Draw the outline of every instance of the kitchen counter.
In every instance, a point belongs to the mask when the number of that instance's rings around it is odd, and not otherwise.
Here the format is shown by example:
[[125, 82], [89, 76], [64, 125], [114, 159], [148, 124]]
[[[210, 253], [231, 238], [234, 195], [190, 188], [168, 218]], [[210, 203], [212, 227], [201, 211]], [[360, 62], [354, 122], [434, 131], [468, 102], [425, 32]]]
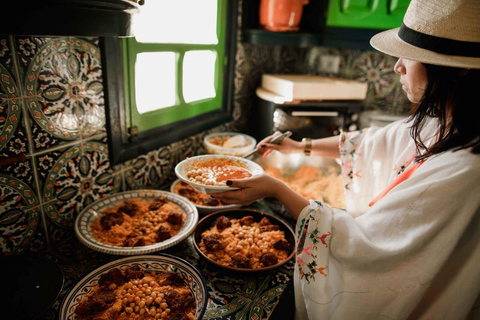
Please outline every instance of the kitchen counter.
[[[188, 238], [176, 245], [160, 252], [171, 254], [187, 260], [198, 269], [207, 282], [209, 294], [208, 304], [203, 319], [268, 319], [273, 320], [280, 319], [284, 320], [292, 319], [294, 310], [293, 287], [293, 277], [294, 259], [276, 269], [260, 273], [239, 273], [220, 268], [207, 262], [198, 255], [193, 246], [192, 237]], [[39, 320], [58, 319], [58, 313], [63, 299], [74, 285], [85, 275], [96, 268], [110, 261], [126, 257], [100, 253], [86, 247], [74, 237], [45, 256], [51, 260], [55, 261], [60, 267], [64, 275], [64, 284], [59, 296], [51, 307], [37, 319]], [[294, 221], [290, 221], [272, 211], [263, 199], [245, 208], [266, 212], [284, 220], [294, 229]]]

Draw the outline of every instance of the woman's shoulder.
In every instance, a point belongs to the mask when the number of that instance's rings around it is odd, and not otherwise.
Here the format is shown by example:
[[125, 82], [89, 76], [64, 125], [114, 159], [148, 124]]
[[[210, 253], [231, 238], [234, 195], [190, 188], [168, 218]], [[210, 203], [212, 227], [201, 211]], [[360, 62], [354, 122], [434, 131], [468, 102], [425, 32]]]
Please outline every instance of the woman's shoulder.
[[466, 148], [468, 149], [454, 150], [450, 150], [434, 156], [430, 157], [421, 168], [427, 170], [432, 174], [440, 175], [444, 175], [447, 180], [450, 177], [460, 177], [466, 180], [471, 181], [480, 179], [480, 154], [476, 154], [472, 152], [472, 148]]

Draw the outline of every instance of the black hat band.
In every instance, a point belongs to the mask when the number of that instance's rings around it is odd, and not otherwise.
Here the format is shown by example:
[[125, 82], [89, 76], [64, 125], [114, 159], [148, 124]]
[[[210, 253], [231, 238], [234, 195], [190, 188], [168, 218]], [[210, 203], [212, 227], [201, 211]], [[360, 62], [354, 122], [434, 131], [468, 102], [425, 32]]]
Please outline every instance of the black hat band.
[[404, 41], [415, 46], [442, 54], [476, 58], [480, 57], [480, 42], [474, 42], [455, 40], [438, 37], [422, 33], [407, 27], [403, 22], [398, 32], [398, 36]]

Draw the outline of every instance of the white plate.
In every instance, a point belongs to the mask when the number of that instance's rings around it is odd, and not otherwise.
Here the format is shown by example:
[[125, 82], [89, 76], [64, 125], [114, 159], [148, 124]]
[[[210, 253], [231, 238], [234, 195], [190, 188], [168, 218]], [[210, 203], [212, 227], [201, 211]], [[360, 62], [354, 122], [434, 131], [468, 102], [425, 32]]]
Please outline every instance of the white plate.
[[[222, 210], [233, 209], [241, 208], [243, 206], [240, 204], [231, 204], [219, 206], [211, 206], [199, 205], [192, 202], [196, 207], [200, 215], [201, 214], [207, 214]], [[177, 194], [174, 192], [175, 186], [179, 183], [183, 181], [179, 179], [178, 179], [171, 184], [170, 190], [171, 192]], [[188, 198], [186, 199], [190, 201]]]
[[[234, 132], [215, 132], [209, 134], [204, 137], [204, 144], [208, 154], [214, 154], [227, 155], [238, 156], [242, 156], [253, 150], [255, 147], [257, 142], [254, 138], [248, 135], [242, 133]], [[248, 145], [241, 147], [225, 147], [213, 144], [208, 141], [215, 137], [224, 137], [226, 136], [228, 137], [243, 136], [248, 143]]]
[[156, 255], [149, 255], [129, 257], [112, 261], [94, 270], [80, 280], [69, 292], [62, 302], [60, 309], [60, 320], [75, 320], [75, 310], [84, 296], [91, 292], [94, 287], [96, 286], [101, 275], [115, 268], [123, 269], [137, 265], [144, 270], [158, 272], [169, 271], [176, 272], [184, 279], [185, 283], [189, 287], [196, 302], [196, 308], [195, 319], [201, 319], [206, 309], [208, 298], [208, 291], [206, 283], [203, 277], [196, 268], [186, 261], [177, 257], [164, 253]]
[[[77, 217], [75, 223], [75, 233], [77, 237], [83, 244], [92, 249], [103, 253], [119, 255], [133, 255], [144, 254], [162, 250], [173, 246], [188, 237], [193, 231], [198, 221], [198, 210], [193, 204], [185, 198], [173, 193], [157, 190], [134, 190], [113, 194], [96, 201], [84, 209]], [[139, 198], [145, 200], [152, 200], [158, 197], [162, 197], [167, 200], [172, 202], [182, 209], [186, 215], [186, 219], [179, 232], [167, 240], [147, 246], [129, 247], [121, 247], [109, 245], [100, 242], [93, 237], [91, 227], [92, 222], [101, 216], [105, 209], [116, 206], [128, 199]]]
[[260, 175], [264, 172], [263, 168], [258, 164], [252, 161], [242, 158], [234, 156], [222, 155], [202, 155], [188, 158], [180, 162], [175, 168], [175, 173], [177, 177], [190, 185], [194, 188], [198, 190], [203, 193], [210, 194], [217, 192], [220, 192], [239, 189], [227, 186], [211, 186], [193, 182], [188, 179], [186, 175], [188, 171], [192, 169], [192, 164], [197, 161], [201, 161], [211, 159], [230, 159], [235, 160], [241, 162], [246, 165], [246, 169], [254, 176]]

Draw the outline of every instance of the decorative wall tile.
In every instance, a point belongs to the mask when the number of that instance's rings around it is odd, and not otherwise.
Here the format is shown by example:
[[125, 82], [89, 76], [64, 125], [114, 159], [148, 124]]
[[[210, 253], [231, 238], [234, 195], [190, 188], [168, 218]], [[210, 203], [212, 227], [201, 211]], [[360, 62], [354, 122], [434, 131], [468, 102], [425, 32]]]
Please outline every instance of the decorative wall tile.
[[0, 154], [5, 157], [27, 152], [28, 150], [25, 134], [23, 130], [17, 130], [22, 120], [22, 109], [21, 88], [12, 71], [2, 64], [0, 64]]
[[17, 65], [20, 75], [19, 75], [21, 79], [24, 79], [27, 72], [28, 67], [30, 66], [31, 62], [35, 56], [39, 51], [43, 47], [52, 39], [50, 38], [43, 38], [31, 36], [18, 36], [13, 38], [15, 45], [17, 57], [18, 64]]
[[45, 180], [42, 191], [45, 213], [47, 218], [56, 225], [64, 227], [67, 226], [72, 226], [77, 214], [84, 208], [96, 200], [105, 196], [111, 193], [117, 192], [121, 182], [115, 181], [122, 178], [114, 174], [108, 161], [107, 145], [94, 141], [89, 141], [63, 150], [59, 158], [57, 152], [48, 154], [54, 159], [54, 163]]
[[34, 190], [27, 184], [11, 175], [0, 173], [0, 244], [3, 253], [7, 255], [20, 253], [24, 251], [28, 248], [29, 244], [34, 238], [39, 225], [40, 218], [39, 201]]
[[134, 190], [146, 188], [149, 189], [159, 189], [165, 183], [165, 179], [173, 172], [174, 166], [174, 160], [173, 151], [171, 146], [166, 146], [158, 150], [152, 151], [145, 155], [132, 160], [125, 163], [125, 167], [129, 169], [124, 171], [128, 188]]
[[28, 108], [35, 122], [52, 135], [65, 140], [73, 140], [82, 137], [87, 137], [98, 132], [105, 124], [105, 115], [103, 86], [99, 48], [86, 40], [75, 38], [57, 38], [50, 41], [38, 50], [33, 57], [26, 72], [25, 85]]

